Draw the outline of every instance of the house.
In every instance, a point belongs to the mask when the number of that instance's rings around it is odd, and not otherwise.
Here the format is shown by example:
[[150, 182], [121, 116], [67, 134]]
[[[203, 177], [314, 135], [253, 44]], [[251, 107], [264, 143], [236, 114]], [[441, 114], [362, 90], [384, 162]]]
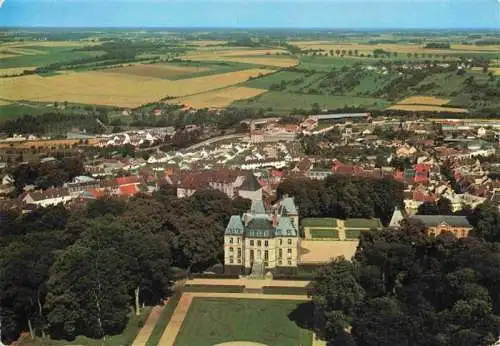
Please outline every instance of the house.
[[259, 277], [269, 271], [293, 272], [296, 270], [299, 251], [299, 232], [294, 223], [293, 217], [299, 216], [287, 214], [289, 209], [296, 210], [295, 206], [288, 205], [290, 200], [286, 202], [287, 205], [273, 211], [267, 211], [263, 202], [254, 200], [249, 211], [241, 215], [232, 215], [225, 230], [224, 241], [224, 254], [225, 272], [235, 274], [244, 273]]
[[71, 194], [68, 188], [55, 188], [53, 189], [48, 189], [44, 191], [41, 190], [37, 191], [30, 191], [21, 196], [21, 200], [27, 205], [34, 205], [42, 207], [54, 206], [60, 204], [64, 204], [77, 197]]
[[416, 220], [421, 222], [425, 227], [425, 232], [429, 235], [437, 236], [445, 232], [450, 232], [454, 234], [457, 238], [467, 237], [469, 233], [473, 228], [465, 216], [443, 215], [416, 215], [409, 218], [412, 220]]

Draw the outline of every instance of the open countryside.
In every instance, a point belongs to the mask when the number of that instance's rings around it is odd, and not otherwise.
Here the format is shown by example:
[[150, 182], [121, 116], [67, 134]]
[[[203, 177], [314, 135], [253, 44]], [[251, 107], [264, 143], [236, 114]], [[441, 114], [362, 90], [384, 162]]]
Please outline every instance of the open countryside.
[[89, 0], [67, 1], [0, 0], [0, 311], [0, 346], [500, 346], [500, 44], [499, 1], [436, 1], [395, 0], [351, 1], [227, 1]]

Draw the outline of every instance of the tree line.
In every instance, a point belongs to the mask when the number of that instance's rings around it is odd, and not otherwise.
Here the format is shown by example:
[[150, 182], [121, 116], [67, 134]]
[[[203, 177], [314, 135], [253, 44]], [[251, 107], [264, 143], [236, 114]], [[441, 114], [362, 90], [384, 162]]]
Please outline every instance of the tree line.
[[397, 206], [401, 207], [403, 202], [403, 184], [391, 178], [378, 179], [338, 175], [332, 175], [323, 180], [312, 180], [303, 178], [286, 180], [277, 187], [277, 198], [287, 195], [294, 196], [301, 218], [310, 217], [358, 218], [368, 218], [375, 217], [381, 219], [382, 223], [387, 224]]
[[223, 259], [223, 232], [231, 214], [249, 209], [249, 201], [237, 198], [232, 200], [219, 191], [201, 191], [188, 198], [177, 200], [174, 189], [165, 186], [153, 196], [142, 195], [129, 200], [113, 199], [99, 199], [89, 203], [87, 207], [70, 211], [61, 206], [41, 208], [25, 215], [16, 210], [0, 210], [0, 315], [3, 342], [13, 342], [22, 331], [29, 331], [33, 337], [50, 335], [53, 339], [73, 340], [78, 335], [98, 338], [119, 333], [124, 329], [132, 306], [135, 314], [141, 314], [141, 306], [157, 304], [170, 293], [174, 272], [181, 270], [200, 272]]
[[[376, 346], [408, 345], [437, 346], [490, 346], [498, 339], [500, 327], [500, 216], [495, 207], [489, 216], [484, 215], [477, 220], [477, 224], [490, 222], [492, 234], [485, 238], [481, 232], [476, 232], [476, 236], [458, 239], [448, 232], [436, 237], [426, 236], [422, 224], [405, 222], [401, 230], [390, 230], [363, 232], [353, 262], [340, 257], [319, 270], [310, 290], [314, 304], [316, 332], [333, 345]], [[491, 223], [492, 214], [497, 219]]]

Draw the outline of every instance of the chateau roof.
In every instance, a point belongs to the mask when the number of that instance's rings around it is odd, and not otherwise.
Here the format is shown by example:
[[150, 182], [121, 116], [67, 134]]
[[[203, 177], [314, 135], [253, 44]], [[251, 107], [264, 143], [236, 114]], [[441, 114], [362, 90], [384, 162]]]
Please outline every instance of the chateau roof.
[[244, 226], [241, 217], [238, 215], [232, 215], [230, 219], [228, 224], [226, 228], [226, 234], [242, 235], [244, 232]]
[[294, 227], [291, 218], [287, 217], [281, 217], [276, 229], [275, 235], [278, 236], [297, 236], [297, 231]]
[[269, 220], [267, 216], [263, 217], [256, 217], [251, 219], [248, 223], [245, 230], [245, 234], [247, 237], [264, 238], [270, 238], [274, 236], [275, 230], [272, 224], [271, 220]]
[[292, 197], [286, 197], [282, 199], [282, 204], [287, 214], [298, 214], [294, 200], [294, 198]]
[[471, 224], [470, 224], [465, 216], [443, 215], [416, 215], [411, 217], [411, 219], [415, 219], [421, 221], [426, 227], [430, 227], [437, 226], [442, 224], [446, 224], [453, 227], [463, 227], [472, 228]]

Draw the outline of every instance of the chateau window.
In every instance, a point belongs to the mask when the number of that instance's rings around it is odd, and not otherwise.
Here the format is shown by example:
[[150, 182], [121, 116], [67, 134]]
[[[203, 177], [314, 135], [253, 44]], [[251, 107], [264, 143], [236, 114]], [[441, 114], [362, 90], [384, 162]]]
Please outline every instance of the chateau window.
[[239, 257], [237, 260], [238, 265], [239, 264], [241, 264], [241, 260]]
[[282, 249], [279, 249], [278, 254], [278, 258], [282, 259], [281, 258], [283, 257], [283, 253]]
[[232, 252], [234, 251], [232, 247], [230, 247], [229, 250], [229, 252], [233, 253]]
[[292, 253], [292, 249], [290, 248], [288, 248], [287, 251], [290, 255]]
[[250, 260], [253, 261], [254, 259], [254, 250], [250, 250]]
[[250, 240], [250, 246], [254, 246], [254, 240]]
[[269, 246], [267, 239], [264, 243], [264, 246], [267, 247], [268, 247], [268, 244]]
[[282, 265], [283, 264], [282, 260], [279, 260], [278, 263], [278, 265]]
[[237, 251], [237, 257], [240, 258], [241, 258], [242, 251], [241, 248], [238, 248]]
[[258, 247], [262, 246], [262, 244], [261, 240], [258, 240], [257, 242], [257, 246], [260, 246]]
[[237, 241], [238, 245], [240, 242], [240, 238], [238, 236]]
[[282, 245], [283, 244], [283, 240], [281, 239], [279, 239], [279, 245]]
[[265, 250], [264, 255], [264, 259], [266, 262], [269, 258], [268, 250]]
[[287, 263], [289, 264], [287, 265], [292, 265], [292, 261], [290, 260], [289, 259]]
[[231, 265], [232, 263], [233, 265], [234, 261], [231, 257], [229, 261]]
[[291, 245], [292, 243], [292, 239], [290, 239], [292, 238], [288, 239], [288, 245]]
[[233, 237], [231, 237], [229, 241], [230, 244], [233, 244]]

